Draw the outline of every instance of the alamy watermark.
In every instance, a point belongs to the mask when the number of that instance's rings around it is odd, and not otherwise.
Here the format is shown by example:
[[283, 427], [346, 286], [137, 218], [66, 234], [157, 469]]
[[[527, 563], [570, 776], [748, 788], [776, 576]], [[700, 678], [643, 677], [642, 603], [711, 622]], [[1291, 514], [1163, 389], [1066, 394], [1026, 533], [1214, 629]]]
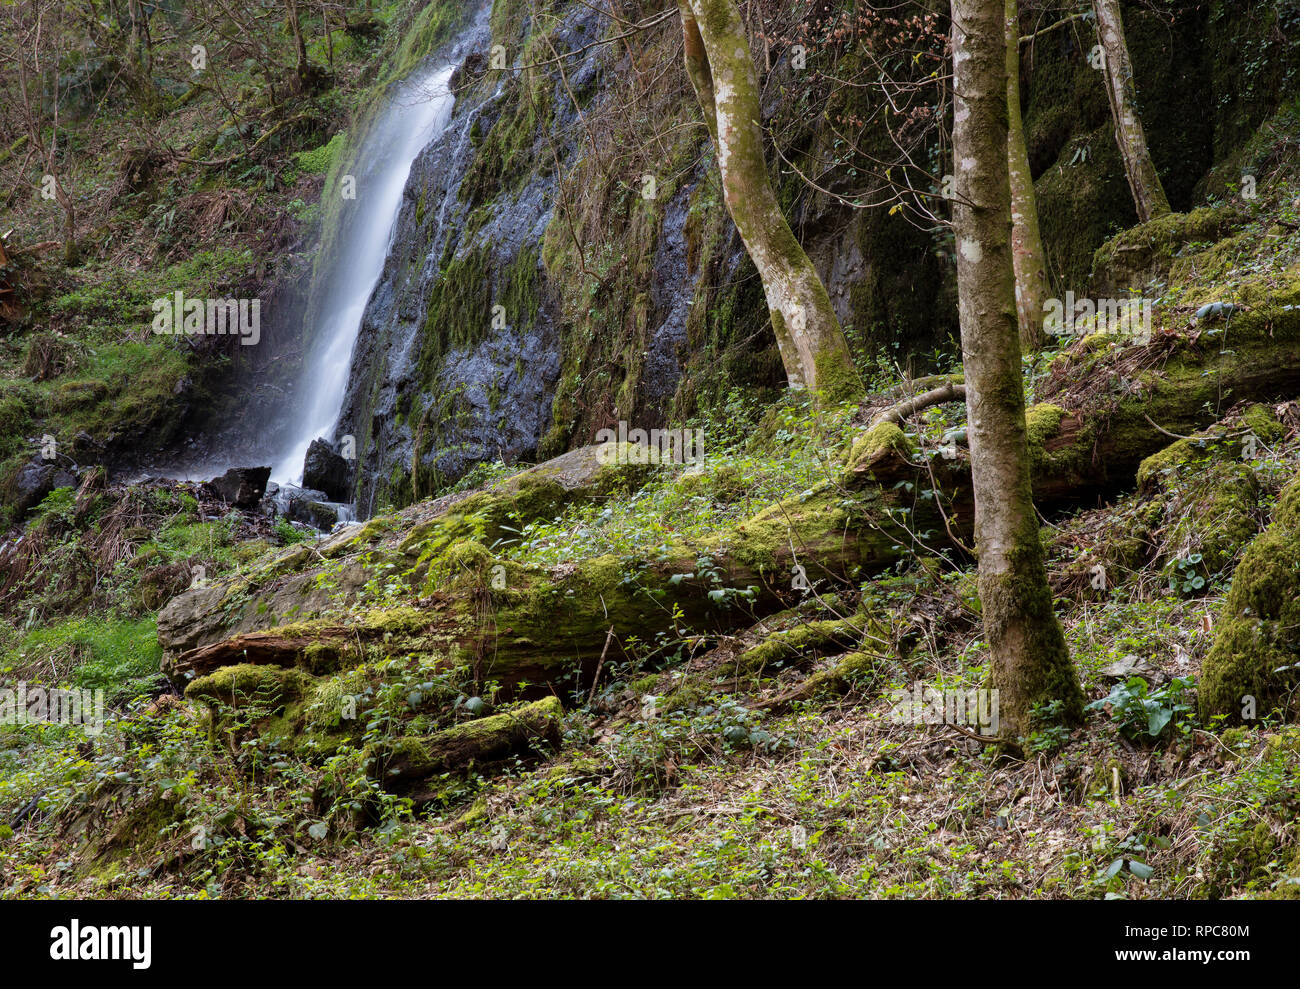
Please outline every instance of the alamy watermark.
[[163, 335], [240, 335], [242, 345], [256, 345], [260, 339], [260, 299], [186, 299], [179, 289], [173, 295], [155, 300], [151, 307], [156, 314], [152, 322], [153, 333]]
[[1067, 336], [1095, 333], [1107, 333], [1138, 342], [1147, 342], [1151, 339], [1153, 300], [1135, 297], [1120, 299], [1076, 299], [1072, 291], [1067, 291], [1064, 299], [1049, 299], [1044, 302], [1044, 331], [1050, 335]]
[[17, 687], [0, 689], [0, 725], [64, 724], [82, 726], [88, 735], [98, 735], [103, 731], [105, 723], [105, 699], [103, 689], [83, 690], [47, 688], [20, 682]]
[[999, 693], [997, 689], [943, 689], [915, 684], [910, 690], [905, 688], [893, 691], [890, 696], [892, 707], [889, 718], [894, 724], [957, 725], [977, 727], [982, 735], [997, 736], [999, 728]]
[[665, 463], [698, 464], [704, 461], [704, 438], [702, 428], [660, 430], [628, 429], [627, 421], [620, 421], [617, 430], [610, 428], [598, 430], [595, 441], [599, 446], [597, 457], [601, 464], [627, 463], [636, 464]]
[[57, 960], [84, 961], [88, 960], [109, 961], [130, 961], [134, 970], [148, 970], [151, 965], [151, 950], [152, 928], [148, 926], [125, 926], [83, 925], [74, 917], [67, 926], [56, 926], [50, 930], [50, 959]]

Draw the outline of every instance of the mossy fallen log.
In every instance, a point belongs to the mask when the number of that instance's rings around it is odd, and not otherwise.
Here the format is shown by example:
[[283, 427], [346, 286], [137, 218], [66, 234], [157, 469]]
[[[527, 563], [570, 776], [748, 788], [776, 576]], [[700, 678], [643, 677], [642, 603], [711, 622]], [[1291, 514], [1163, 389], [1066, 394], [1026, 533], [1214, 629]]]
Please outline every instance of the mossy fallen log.
[[365, 755], [373, 778], [390, 791], [403, 792], [419, 781], [444, 773], [497, 762], [514, 755], [545, 755], [559, 749], [563, 708], [558, 698], [550, 696], [504, 712], [464, 723], [426, 737], [401, 737], [374, 743], [366, 748]]
[[297, 666], [314, 675], [327, 674], [356, 665], [364, 659], [368, 645], [382, 642], [386, 653], [415, 653], [441, 651], [453, 640], [449, 634], [441, 634], [431, 616], [410, 606], [368, 611], [352, 624], [323, 621], [296, 622], [265, 631], [235, 635], [215, 643], [186, 650], [166, 665], [167, 671], [178, 678], [202, 677], [224, 667], [239, 665]]

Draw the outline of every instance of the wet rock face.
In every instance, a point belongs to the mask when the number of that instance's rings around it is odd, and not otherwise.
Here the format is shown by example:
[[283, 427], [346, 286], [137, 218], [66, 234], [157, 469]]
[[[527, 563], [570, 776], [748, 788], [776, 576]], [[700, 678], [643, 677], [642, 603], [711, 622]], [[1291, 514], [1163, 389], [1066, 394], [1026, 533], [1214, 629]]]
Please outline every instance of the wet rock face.
[[303, 487], [323, 491], [332, 501], [345, 502], [350, 499], [353, 475], [352, 464], [337, 452], [323, 439], [316, 439], [309, 445], [304, 464]]
[[340, 521], [339, 512], [339, 503], [325, 501], [302, 499], [293, 499], [286, 515], [289, 520], [305, 523], [320, 531], [328, 532]]
[[[363, 318], [338, 434], [356, 436], [358, 476], [355, 486], [358, 517], [369, 517], [378, 503], [411, 501], [459, 478], [481, 461], [532, 459], [548, 427], [561, 365], [560, 309], [540, 256], [556, 198], [555, 154], [564, 170], [583, 152], [575, 109], [559, 78], [544, 98], [555, 108], [548, 125], [522, 137], [525, 175], [503, 178], [486, 193], [471, 179], [481, 155], [489, 155], [483, 136], [514, 111], [520, 93], [508, 77], [484, 100], [478, 94], [460, 99], [448, 127], [413, 163], [385, 269]], [[659, 395], [672, 395], [680, 375], [691, 279], [686, 278], [681, 232], [688, 204], [684, 194], [669, 220], [676, 229], [667, 234], [665, 286], [680, 281], [654, 301], [670, 314], [664, 331], [654, 336], [652, 372]], [[596, 35], [603, 16], [586, 6], [574, 5], [558, 25], [552, 42], [561, 50], [580, 49]], [[606, 57], [598, 45], [568, 75], [574, 90], [582, 93], [597, 78]], [[467, 302], [472, 318], [441, 319], [436, 301], [451, 296]], [[485, 70], [482, 58], [471, 53], [454, 78], [459, 91]], [[483, 23], [484, 37], [461, 46], [472, 53], [486, 50], [490, 32]]]
[[270, 465], [264, 467], [232, 468], [220, 477], [208, 482], [207, 486], [214, 495], [226, 503], [238, 508], [251, 510], [257, 507], [265, 492], [271, 471]]

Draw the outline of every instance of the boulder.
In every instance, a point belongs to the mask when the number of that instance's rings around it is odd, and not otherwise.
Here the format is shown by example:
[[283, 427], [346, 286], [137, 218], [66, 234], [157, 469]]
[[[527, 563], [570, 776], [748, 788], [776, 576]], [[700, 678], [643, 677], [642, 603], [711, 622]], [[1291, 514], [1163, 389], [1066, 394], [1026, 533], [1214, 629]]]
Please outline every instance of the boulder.
[[351, 463], [339, 454], [323, 439], [316, 439], [309, 445], [304, 464], [303, 487], [318, 489], [325, 492], [331, 501], [350, 502], [353, 477], [353, 468]]
[[251, 510], [257, 507], [265, 492], [271, 471], [271, 467], [232, 468], [220, 477], [207, 483], [208, 489], [221, 500], [238, 508]]
[[69, 471], [50, 462], [35, 460], [21, 468], [14, 481], [13, 490], [13, 503], [18, 515], [22, 515], [37, 505], [53, 490], [64, 487], [75, 487], [77, 483], [76, 477]]
[[308, 524], [319, 531], [329, 532], [339, 520], [338, 504], [324, 501], [301, 499], [292, 499], [286, 516], [289, 520]]

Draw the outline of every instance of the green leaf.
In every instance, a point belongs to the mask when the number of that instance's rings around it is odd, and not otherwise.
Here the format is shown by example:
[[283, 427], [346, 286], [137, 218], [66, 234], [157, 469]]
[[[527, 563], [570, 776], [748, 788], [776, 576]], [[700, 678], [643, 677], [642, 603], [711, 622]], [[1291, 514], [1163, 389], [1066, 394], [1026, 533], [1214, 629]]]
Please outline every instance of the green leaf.
[[1152, 737], [1158, 737], [1169, 723], [1174, 713], [1172, 709], [1158, 706], [1153, 709], [1148, 709], [1148, 734]]

